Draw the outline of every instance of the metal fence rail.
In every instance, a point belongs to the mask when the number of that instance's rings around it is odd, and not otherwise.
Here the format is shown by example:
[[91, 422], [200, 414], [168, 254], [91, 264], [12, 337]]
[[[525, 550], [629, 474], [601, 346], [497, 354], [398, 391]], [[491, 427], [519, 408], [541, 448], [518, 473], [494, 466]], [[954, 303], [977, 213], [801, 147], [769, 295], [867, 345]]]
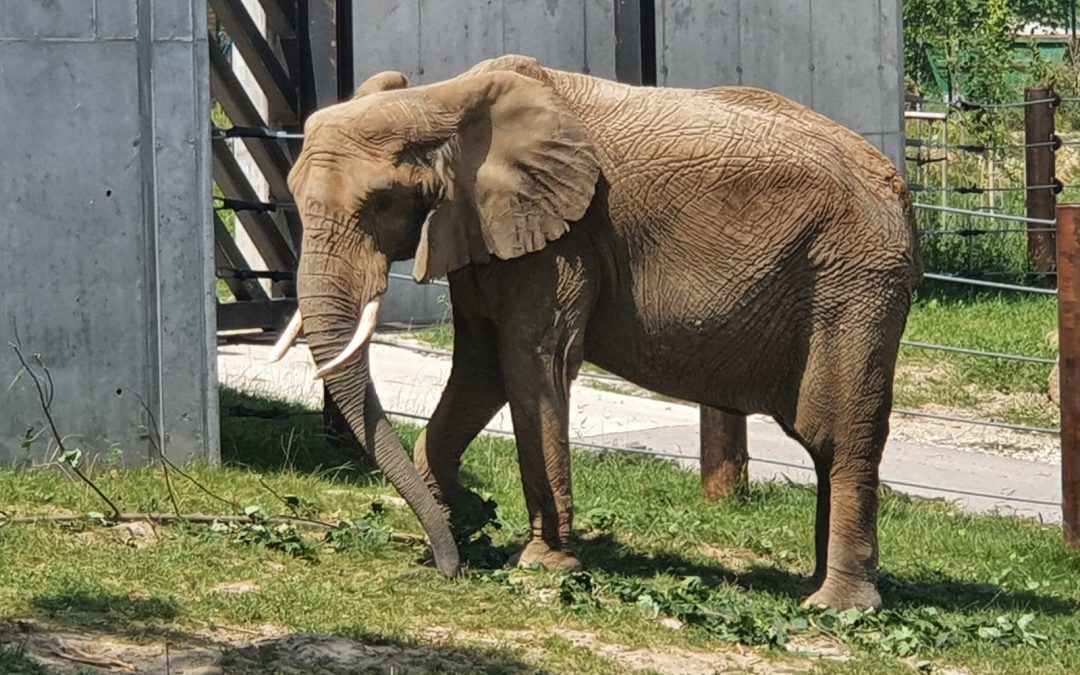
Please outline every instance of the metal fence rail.
[[[1001, 422], [918, 411], [895, 407], [892, 412], [900, 415], [933, 419], [955, 423], [970, 424], [1030, 433], [1060, 435], [1060, 428], [1050, 428]], [[905, 346], [941, 350], [991, 358], [1000, 358], [1028, 362], [1043, 365], [1052, 365], [1057, 362], [1052, 359], [978, 351], [933, 344], [902, 341]], [[375, 338], [372, 343], [408, 350], [413, 352], [445, 358], [452, 358], [452, 351], [420, 346], [385, 339]], [[638, 386], [622, 377], [607, 373], [600, 373], [583, 369], [578, 372], [578, 378], [617, 383], [632, 387]]]
[[990, 213], [983, 211], [921, 203], [915, 203], [914, 208], [919, 209], [990, 219], [995, 220], [1030, 223], [1039, 225], [1054, 226], [1058, 225], [1056, 219], [1044, 219], [1004, 214]]
[[1047, 289], [1011, 284], [986, 281], [951, 275], [932, 273], [923, 273], [925, 279], [963, 284], [1000, 290], [1057, 296], [1057, 289]]
[[[902, 487], [933, 491], [941, 494], [982, 498], [1045, 506], [1058, 506], [1058, 502], [1010, 496], [898, 480], [884, 479], [880, 483], [893, 488]], [[603, 452], [631, 454], [692, 462], [700, 465], [700, 455], [694, 454], [686, 455], [656, 451], [646, 448], [606, 445], [571, 439], [570, 446]], [[322, 415], [322, 411], [298, 411], [282, 410], [278, 411], [254, 410], [241, 406], [237, 406], [225, 412], [228, 416], [241, 418], [250, 417], [277, 419], [287, 419], [291, 417]], [[813, 466], [766, 458], [750, 457], [749, 462], [754, 463], [789, 468], [813, 473]], [[428, 423], [429, 417], [401, 411], [386, 410], [388, 417]], [[514, 432], [486, 426], [480, 433], [513, 438]]]
[[1049, 358], [984, 351], [958, 347], [904, 340], [901, 340], [901, 345], [907, 347], [956, 353], [973, 356], [1047, 365], [1053, 365], [1057, 363], [1056, 359]]

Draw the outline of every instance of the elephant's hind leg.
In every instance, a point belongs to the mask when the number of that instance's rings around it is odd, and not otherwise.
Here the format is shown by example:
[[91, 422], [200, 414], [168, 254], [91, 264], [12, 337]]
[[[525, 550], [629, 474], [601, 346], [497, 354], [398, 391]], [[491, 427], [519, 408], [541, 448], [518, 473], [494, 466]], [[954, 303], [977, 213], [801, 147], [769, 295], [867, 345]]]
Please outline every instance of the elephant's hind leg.
[[839, 608], [881, 606], [881, 600], [875, 581], [878, 558], [877, 517], [878, 508], [879, 464], [887, 437], [892, 397], [892, 380], [898, 341], [904, 322], [889, 313], [879, 314], [879, 321], [870, 320], [865, 312], [850, 321], [812, 352], [800, 396], [795, 431], [814, 458], [818, 481], [815, 583], [820, 585], [806, 603]]
[[494, 509], [478, 495], [460, 484], [461, 459], [468, 446], [506, 402], [499, 365], [493, 328], [482, 321], [455, 316], [455, 341], [452, 371], [432, 418], [416, 442], [414, 454], [418, 470], [439, 502], [448, 510], [452, 531], [459, 540], [465, 539], [486, 525], [494, 516]]

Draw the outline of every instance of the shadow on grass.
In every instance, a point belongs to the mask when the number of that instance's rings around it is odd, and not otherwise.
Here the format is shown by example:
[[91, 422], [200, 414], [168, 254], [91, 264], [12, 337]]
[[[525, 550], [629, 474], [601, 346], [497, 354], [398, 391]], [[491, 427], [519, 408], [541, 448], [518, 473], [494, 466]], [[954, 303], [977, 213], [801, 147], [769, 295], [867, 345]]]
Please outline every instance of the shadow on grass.
[[45, 618], [75, 625], [85, 625], [99, 621], [131, 624], [130, 623], [152, 620], [173, 620], [180, 616], [180, 609], [172, 600], [154, 597], [147, 598], [111, 593], [96, 594], [86, 591], [79, 590], [38, 597], [33, 601], [33, 605]]
[[[814, 590], [810, 577], [773, 566], [753, 565], [746, 571], [736, 572], [719, 563], [699, 563], [669, 552], [647, 553], [635, 550], [605, 534], [579, 543], [578, 548], [585, 569], [598, 569], [617, 574], [648, 579], [660, 574], [698, 577], [710, 587], [728, 584], [790, 600], [801, 601]], [[1025, 591], [1013, 591], [989, 584], [960, 580], [935, 572], [910, 577], [884, 572], [877, 578], [886, 608], [901, 609], [928, 607], [957, 612], [988, 609], [999, 611], [1029, 611], [1044, 615], [1070, 615], [1080, 610], [1080, 603], [1072, 599], [1066, 599]]]
[[607, 533], [579, 543], [578, 549], [585, 569], [599, 569], [620, 575], [647, 578], [662, 574], [699, 577], [709, 587], [731, 584], [749, 590], [761, 591], [773, 596], [800, 599], [812, 591], [809, 577], [775, 567], [756, 566], [746, 572], [737, 572], [719, 563], [699, 563], [670, 552], [647, 553], [635, 550], [617, 541]]
[[183, 665], [189, 661], [206, 661], [208, 652], [220, 654], [221, 665], [233, 673], [290, 672], [352, 673], [359, 672], [486, 672], [542, 674], [548, 672], [521, 661], [513, 651], [483, 648], [425, 644], [370, 632], [361, 626], [346, 628], [333, 634], [295, 633], [259, 638], [249, 631], [224, 628], [208, 634], [194, 634], [175, 625], [184, 613], [173, 600], [112, 593], [96, 593], [79, 590], [40, 597], [32, 602], [37, 614], [31, 622], [0, 623], [0, 665], [8, 669], [0, 672], [47, 672], [31, 669], [32, 657], [81, 650], [106, 640], [113, 643], [110, 650], [119, 660], [137, 666], [140, 672], [165, 672], [163, 642], [170, 645], [172, 672], [184, 672]]
[[322, 414], [292, 403], [271, 400], [224, 387], [220, 387], [221, 449], [223, 463], [265, 472], [292, 471], [307, 473], [333, 474], [336, 479], [363, 485], [381, 482], [373, 464], [351, 436], [328, 437]]
[[991, 584], [956, 579], [935, 571], [928, 571], [917, 575], [900, 576], [885, 572], [879, 574], [879, 586], [886, 605], [898, 609], [931, 606], [950, 611], [979, 610], [983, 609], [1025, 611], [1046, 615], [1070, 615], [1080, 610], [1080, 604], [1076, 600], [1043, 595], [1029, 591], [1007, 590]]

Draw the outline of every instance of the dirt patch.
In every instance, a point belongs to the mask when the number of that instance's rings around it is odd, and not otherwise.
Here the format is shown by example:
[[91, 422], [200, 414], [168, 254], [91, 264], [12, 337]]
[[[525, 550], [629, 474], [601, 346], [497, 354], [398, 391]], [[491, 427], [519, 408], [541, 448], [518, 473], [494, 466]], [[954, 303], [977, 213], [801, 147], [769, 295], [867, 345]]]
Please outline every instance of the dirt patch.
[[19, 623], [20, 632], [1, 636], [0, 642], [21, 646], [27, 657], [59, 673], [87, 672], [94, 673], [152, 673], [167, 672], [191, 674], [213, 673], [212, 667], [219, 661], [220, 651], [210, 646], [200, 646], [192, 644], [175, 645], [165, 642], [139, 644], [123, 641], [111, 636], [91, 631], [52, 629], [25, 623]]
[[118, 542], [137, 549], [143, 549], [157, 542], [159, 538], [156, 528], [152, 523], [143, 521], [121, 523], [107, 529]]
[[[1059, 462], [1060, 447], [1058, 437], [1050, 434], [1026, 432], [969, 423], [915, 417], [894, 413], [891, 419], [890, 439], [921, 443], [971, 452], [991, 454], [1054, 464]], [[1030, 393], [1006, 394], [980, 392], [980, 404], [973, 408], [961, 408], [932, 404], [922, 406], [919, 411], [937, 415], [976, 419], [993, 419], [1003, 411], [1038, 410], [1053, 404], [1047, 397]]]
[[[967, 423], [917, 417], [894, 413], [891, 420], [891, 439], [929, 444], [967, 451], [1006, 456], [1048, 463], [1059, 462], [1059, 443], [1056, 436]], [[1019, 414], [1034, 419], [1054, 418], [1057, 409], [1048, 395], [1031, 392], [1004, 393], [968, 385], [958, 392], [965, 400], [962, 406], [927, 403], [915, 406], [919, 412], [969, 419], [1013, 419]], [[924, 390], [929, 391], [953, 378], [953, 372], [948, 364], [905, 363], [898, 366], [896, 377], [896, 389], [917, 395]]]
[[[476, 672], [490, 665], [508, 666], [503, 671], [514, 672], [513, 667], [487, 655], [453, 647], [370, 643], [341, 637], [287, 632], [278, 627], [268, 626], [253, 630], [225, 627], [182, 638], [140, 643], [125, 640], [100, 632], [50, 628], [30, 622], [18, 622], [17, 631], [0, 635], [0, 643], [20, 645], [29, 658], [59, 673], [170, 673], [177, 675], [253, 675], [271, 672], [282, 675], [377, 673], [448, 672]], [[532, 670], [522, 665], [521, 670]]]
[[702, 554], [721, 563], [726, 567], [735, 572], [740, 572], [748, 569], [756, 563], [762, 563], [761, 559], [755, 556], [748, 551], [736, 549], [732, 547], [723, 547], [708, 543], [704, 543], [698, 548]]
[[209, 589], [211, 592], [235, 595], [240, 595], [258, 591], [262, 589], [257, 583], [249, 581], [238, 581], [236, 582], [227, 582], [216, 584]]
[[542, 654], [539, 644], [554, 636], [616, 664], [626, 672], [653, 671], [674, 675], [711, 675], [724, 672], [755, 673], [801, 673], [810, 670], [811, 663], [796, 661], [779, 661], [775, 658], [766, 658], [752, 649], [736, 645], [725, 651], [699, 651], [673, 647], [636, 647], [602, 641], [592, 633], [566, 629], [556, 629], [542, 633], [530, 631], [496, 631], [483, 634], [469, 633], [436, 627], [429, 631], [429, 637], [444, 642], [452, 638], [460, 643], [493, 646], [509, 646], [520, 649], [535, 657]]

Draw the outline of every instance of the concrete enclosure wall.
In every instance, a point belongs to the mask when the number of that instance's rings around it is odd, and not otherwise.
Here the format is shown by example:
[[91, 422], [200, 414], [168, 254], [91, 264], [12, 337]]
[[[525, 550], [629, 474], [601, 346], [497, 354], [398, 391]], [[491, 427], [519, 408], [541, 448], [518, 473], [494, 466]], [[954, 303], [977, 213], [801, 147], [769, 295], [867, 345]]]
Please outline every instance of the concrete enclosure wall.
[[[903, 162], [901, 0], [654, 0], [655, 49], [657, 85], [700, 88], [736, 84], [759, 86], [793, 97], [864, 135], [898, 164]], [[353, 0], [354, 70], [358, 82], [379, 70], [400, 70], [418, 84], [457, 75], [483, 59], [511, 52], [536, 56], [544, 65], [615, 79], [616, 61], [615, 13], [613, 0], [409, 0]], [[447, 289], [418, 286], [407, 280], [394, 279], [384, 307], [385, 320], [422, 323], [440, 320], [447, 309], [437, 301]], [[399, 263], [394, 270], [408, 275], [412, 263]]]
[[761, 87], [783, 94], [806, 105], [863, 135], [901, 167], [903, 160], [903, 50], [900, 0], [656, 0], [657, 79], [659, 85], [701, 88], [735, 84]]
[[0, 261], [0, 378], [0, 464], [43, 458], [48, 432], [27, 453], [20, 447], [25, 434], [43, 429], [44, 419], [29, 377], [7, 387], [20, 368], [6, 342], [18, 335], [26, 354], [39, 353], [55, 378], [54, 416], [69, 445], [89, 451], [123, 450], [125, 462], [136, 464], [153, 456], [146, 432], [152, 427], [136, 396], [153, 412], [172, 458], [214, 460], [218, 448], [212, 228], [210, 224], [208, 49], [205, 0], [53, 0], [49, 2], [5, 2], [0, 5], [0, 117], [4, 122], [3, 150], [0, 154]]

